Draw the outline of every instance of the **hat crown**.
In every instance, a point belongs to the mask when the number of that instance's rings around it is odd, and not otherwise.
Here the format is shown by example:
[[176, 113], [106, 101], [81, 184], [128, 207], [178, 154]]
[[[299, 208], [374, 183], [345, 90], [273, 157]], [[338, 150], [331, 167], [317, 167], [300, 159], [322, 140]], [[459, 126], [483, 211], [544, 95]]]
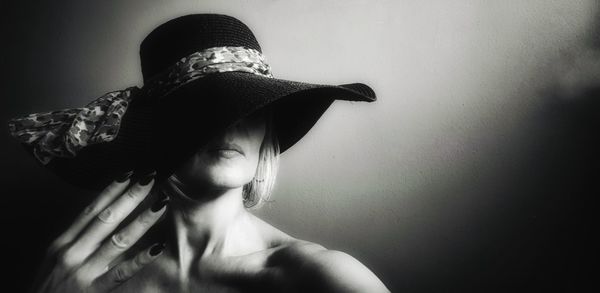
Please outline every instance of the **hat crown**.
[[141, 43], [140, 52], [142, 72], [145, 82], [162, 72], [182, 58], [195, 52], [214, 47], [228, 46], [249, 48], [261, 52], [261, 48], [251, 30], [239, 20], [230, 16], [218, 14], [192, 14], [173, 19], [155, 28]]

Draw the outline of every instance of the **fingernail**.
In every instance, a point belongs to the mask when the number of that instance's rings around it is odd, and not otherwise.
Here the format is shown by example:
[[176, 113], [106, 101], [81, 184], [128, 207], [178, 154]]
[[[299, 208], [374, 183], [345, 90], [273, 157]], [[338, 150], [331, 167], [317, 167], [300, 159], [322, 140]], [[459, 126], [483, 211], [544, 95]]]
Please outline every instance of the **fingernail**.
[[160, 211], [163, 207], [167, 205], [169, 201], [169, 197], [168, 197], [164, 194], [161, 191], [160, 196], [151, 206], [151, 211], [156, 213], [156, 212]]
[[122, 183], [126, 181], [132, 176], [133, 172], [134, 171], [129, 171], [127, 172], [122, 174], [117, 177], [116, 180], [117, 182]]
[[150, 250], [149, 253], [151, 256], [156, 256], [161, 253], [164, 249], [165, 248], [165, 244], [163, 243], [158, 243], [154, 245], [153, 245]]
[[150, 183], [155, 176], [156, 175], [156, 171], [152, 171], [142, 176], [140, 180], [139, 179], [139, 184], [143, 186], [144, 186]]

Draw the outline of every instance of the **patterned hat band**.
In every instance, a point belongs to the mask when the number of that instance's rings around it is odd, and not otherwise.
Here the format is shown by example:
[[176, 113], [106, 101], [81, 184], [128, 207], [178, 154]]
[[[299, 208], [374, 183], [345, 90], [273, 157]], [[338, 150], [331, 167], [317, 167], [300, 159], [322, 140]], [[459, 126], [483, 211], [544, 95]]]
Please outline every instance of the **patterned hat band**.
[[177, 62], [162, 73], [150, 79], [145, 85], [148, 94], [160, 97], [166, 95], [181, 86], [197, 79], [213, 73], [230, 72], [245, 72], [254, 74], [269, 78], [273, 77], [270, 70], [270, 66], [265, 63], [265, 58], [259, 51], [243, 47], [213, 47], [194, 53], [182, 58]]
[[[140, 91], [136, 86], [125, 89], [108, 93], [98, 98], [82, 108], [68, 109], [50, 112], [30, 114], [24, 117], [9, 120], [9, 128], [11, 135], [24, 144], [28, 145], [32, 148], [34, 156], [43, 164], [47, 164], [55, 157], [67, 158], [76, 156], [81, 149], [87, 146], [99, 143], [110, 142], [116, 138], [123, 117], [131, 100], [136, 96], [135, 92]], [[243, 47], [214, 47], [194, 53], [182, 58], [163, 72], [152, 78], [144, 85], [145, 94], [160, 98], [188, 83], [211, 74], [225, 72], [244, 72], [258, 75], [269, 78], [273, 78], [269, 65], [265, 63], [264, 56], [256, 50]]]

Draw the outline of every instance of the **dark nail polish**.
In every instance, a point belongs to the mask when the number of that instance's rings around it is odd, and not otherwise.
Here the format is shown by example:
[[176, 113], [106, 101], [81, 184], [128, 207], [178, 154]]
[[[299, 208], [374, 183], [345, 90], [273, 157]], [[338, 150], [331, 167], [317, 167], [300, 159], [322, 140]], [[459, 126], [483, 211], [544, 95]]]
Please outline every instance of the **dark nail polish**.
[[169, 201], [169, 197], [168, 197], [164, 194], [161, 191], [160, 196], [153, 204], [152, 203], [151, 210], [152, 212], [156, 212], [160, 211], [163, 207], [167, 205]]
[[151, 256], [156, 256], [161, 253], [164, 249], [165, 248], [165, 244], [163, 243], [158, 243], [154, 245], [153, 245], [150, 250], [149, 253]]
[[129, 179], [132, 176], [133, 172], [134, 171], [131, 171], [124, 173], [118, 176], [116, 179], [117, 182], [122, 183]]
[[156, 171], [153, 171], [144, 175], [140, 178], [139, 183], [140, 185], [144, 186], [150, 183], [152, 180], [156, 175]]

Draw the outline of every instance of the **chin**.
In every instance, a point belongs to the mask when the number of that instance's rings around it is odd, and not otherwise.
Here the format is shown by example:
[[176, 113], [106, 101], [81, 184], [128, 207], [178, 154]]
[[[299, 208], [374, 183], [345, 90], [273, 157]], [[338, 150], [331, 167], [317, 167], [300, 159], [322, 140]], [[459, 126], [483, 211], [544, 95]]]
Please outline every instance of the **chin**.
[[233, 189], [241, 187], [251, 181], [253, 177], [253, 174], [247, 174], [241, 170], [233, 168], [210, 168], [203, 178], [197, 178], [201, 181], [203, 181], [212, 186], [216, 189]]

